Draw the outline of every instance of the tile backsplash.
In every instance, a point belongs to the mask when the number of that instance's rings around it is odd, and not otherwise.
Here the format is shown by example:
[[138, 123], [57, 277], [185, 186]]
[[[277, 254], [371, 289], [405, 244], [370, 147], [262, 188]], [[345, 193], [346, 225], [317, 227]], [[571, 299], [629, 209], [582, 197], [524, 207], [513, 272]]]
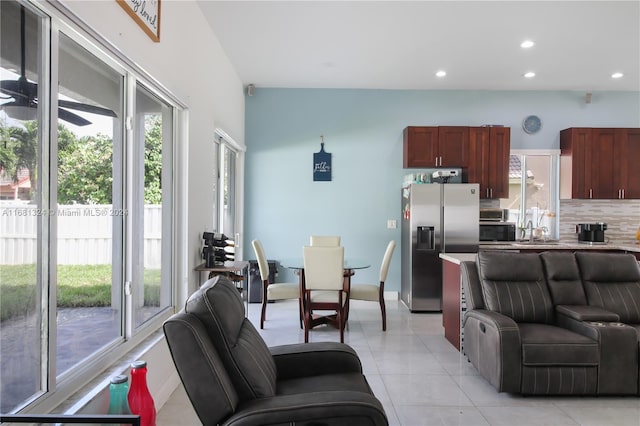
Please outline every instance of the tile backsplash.
[[578, 240], [575, 231], [575, 226], [579, 223], [586, 223], [603, 222], [607, 224], [607, 230], [604, 235], [612, 241], [629, 241], [635, 239], [635, 233], [640, 223], [640, 200], [560, 200], [559, 234], [561, 240]]

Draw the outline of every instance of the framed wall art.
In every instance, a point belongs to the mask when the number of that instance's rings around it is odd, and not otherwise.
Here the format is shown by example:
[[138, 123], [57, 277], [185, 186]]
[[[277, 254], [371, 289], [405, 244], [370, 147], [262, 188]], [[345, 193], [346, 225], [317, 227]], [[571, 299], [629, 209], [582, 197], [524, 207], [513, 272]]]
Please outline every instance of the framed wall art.
[[160, 42], [160, 27], [161, 5], [161, 0], [116, 0], [117, 2], [127, 13], [154, 42]]

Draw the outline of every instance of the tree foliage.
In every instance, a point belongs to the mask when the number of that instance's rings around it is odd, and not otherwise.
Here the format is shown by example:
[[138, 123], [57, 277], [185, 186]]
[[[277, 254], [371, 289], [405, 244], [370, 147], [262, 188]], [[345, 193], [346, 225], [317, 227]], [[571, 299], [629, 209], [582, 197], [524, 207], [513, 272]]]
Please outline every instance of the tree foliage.
[[[100, 133], [79, 138], [62, 123], [58, 125], [58, 204], [111, 204], [113, 192], [113, 140], [108, 136]], [[0, 126], [0, 167], [16, 181], [20, 169], [28, 169], [31, 182], [31, 192], [35, 191], [37, 180], [38, 144], [37, 121], [26, 121], [23, 127], [12, 127]], [[161, 200], [162, 146], [162, 124], [160, 115], [148, 115], [145, 120], [144, 179], [144, 199], [146, 204], [159, 204]]]
[[162, 178], [162, 136], [161, 115], [151, 115], [146, 117], [145, 124], [145, 192], [144, 197], [145, 203], [152, 204], [160, 204], [162, 197], [161, 176]]
[[113, 172], [112, 173], [113, 146], [112, 139], [104, 135], [99, 134], [95, 136], [86, 136], [79, 139], [70, 140], [67, 146], [58, 152], [58, 204], [112, 204]]

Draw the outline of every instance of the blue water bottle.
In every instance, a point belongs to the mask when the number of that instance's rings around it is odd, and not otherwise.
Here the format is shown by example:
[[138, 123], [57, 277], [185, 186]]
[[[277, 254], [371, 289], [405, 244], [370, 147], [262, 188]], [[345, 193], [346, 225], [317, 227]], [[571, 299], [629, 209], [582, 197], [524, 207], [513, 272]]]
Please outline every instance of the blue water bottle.
[[111, 378], [109, 389], [110, 393], [110, 398], [108, 414], [120, 414], [125, 415], [132, 414], [128, 403], [128, 392], [129, 388], [128, 383], [128, 375], [118, 375]]

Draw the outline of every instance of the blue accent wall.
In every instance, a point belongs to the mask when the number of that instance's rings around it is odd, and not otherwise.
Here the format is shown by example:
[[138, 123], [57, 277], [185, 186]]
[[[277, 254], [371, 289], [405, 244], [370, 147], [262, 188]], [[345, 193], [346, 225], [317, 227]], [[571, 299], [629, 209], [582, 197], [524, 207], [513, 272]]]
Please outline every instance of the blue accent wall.
[[[257, 88], [254, 95], [246, 98], [245, 142], [247, 146], [245, 168], [245, 213], [244, 236], [245, 258], [254, 258], [250, 243], [255, 237], [262, 241], [268, 258], [276, 260], [302, 256], [302, 246], [308, 244], [310, 234], [341, 236], [346, 256], [367, 259], [373, 267], [356, 272], [353, 281], [377, 283], [380, 263], [388, 241], [393, 238], [400, 244], [400, 192], [403, 176], [411, 171], [402, 168], [402, 131], [408, 125], [448, 125], [477, 126], [485, 124], [498, 124], [511, 127], [511, 149], [559, 149], [559, 131], [568, 127], [640, 127], [640, 92], [594, 92], [590, 104], [585, 103], [585, 91], [428, 91], [328, 89], [277, 89]], [[325, 151], [332, 153], [332, 182], [313, 182], [313, 153], [320, 150], [320, 135], [324, 135]], [[398, 246], [393, 258], [386, 285], [387, 290], [400, 291], [400, 251]], [[528, 135], [522, 129], [522, 120], [533, 113], [542, 119], [542, 129], [536, 135]], [[277, 282], [297, 281], [297, 276], [280, 267]], [[387, 229], [387, 219], [396, 219], [398, 229]]]

